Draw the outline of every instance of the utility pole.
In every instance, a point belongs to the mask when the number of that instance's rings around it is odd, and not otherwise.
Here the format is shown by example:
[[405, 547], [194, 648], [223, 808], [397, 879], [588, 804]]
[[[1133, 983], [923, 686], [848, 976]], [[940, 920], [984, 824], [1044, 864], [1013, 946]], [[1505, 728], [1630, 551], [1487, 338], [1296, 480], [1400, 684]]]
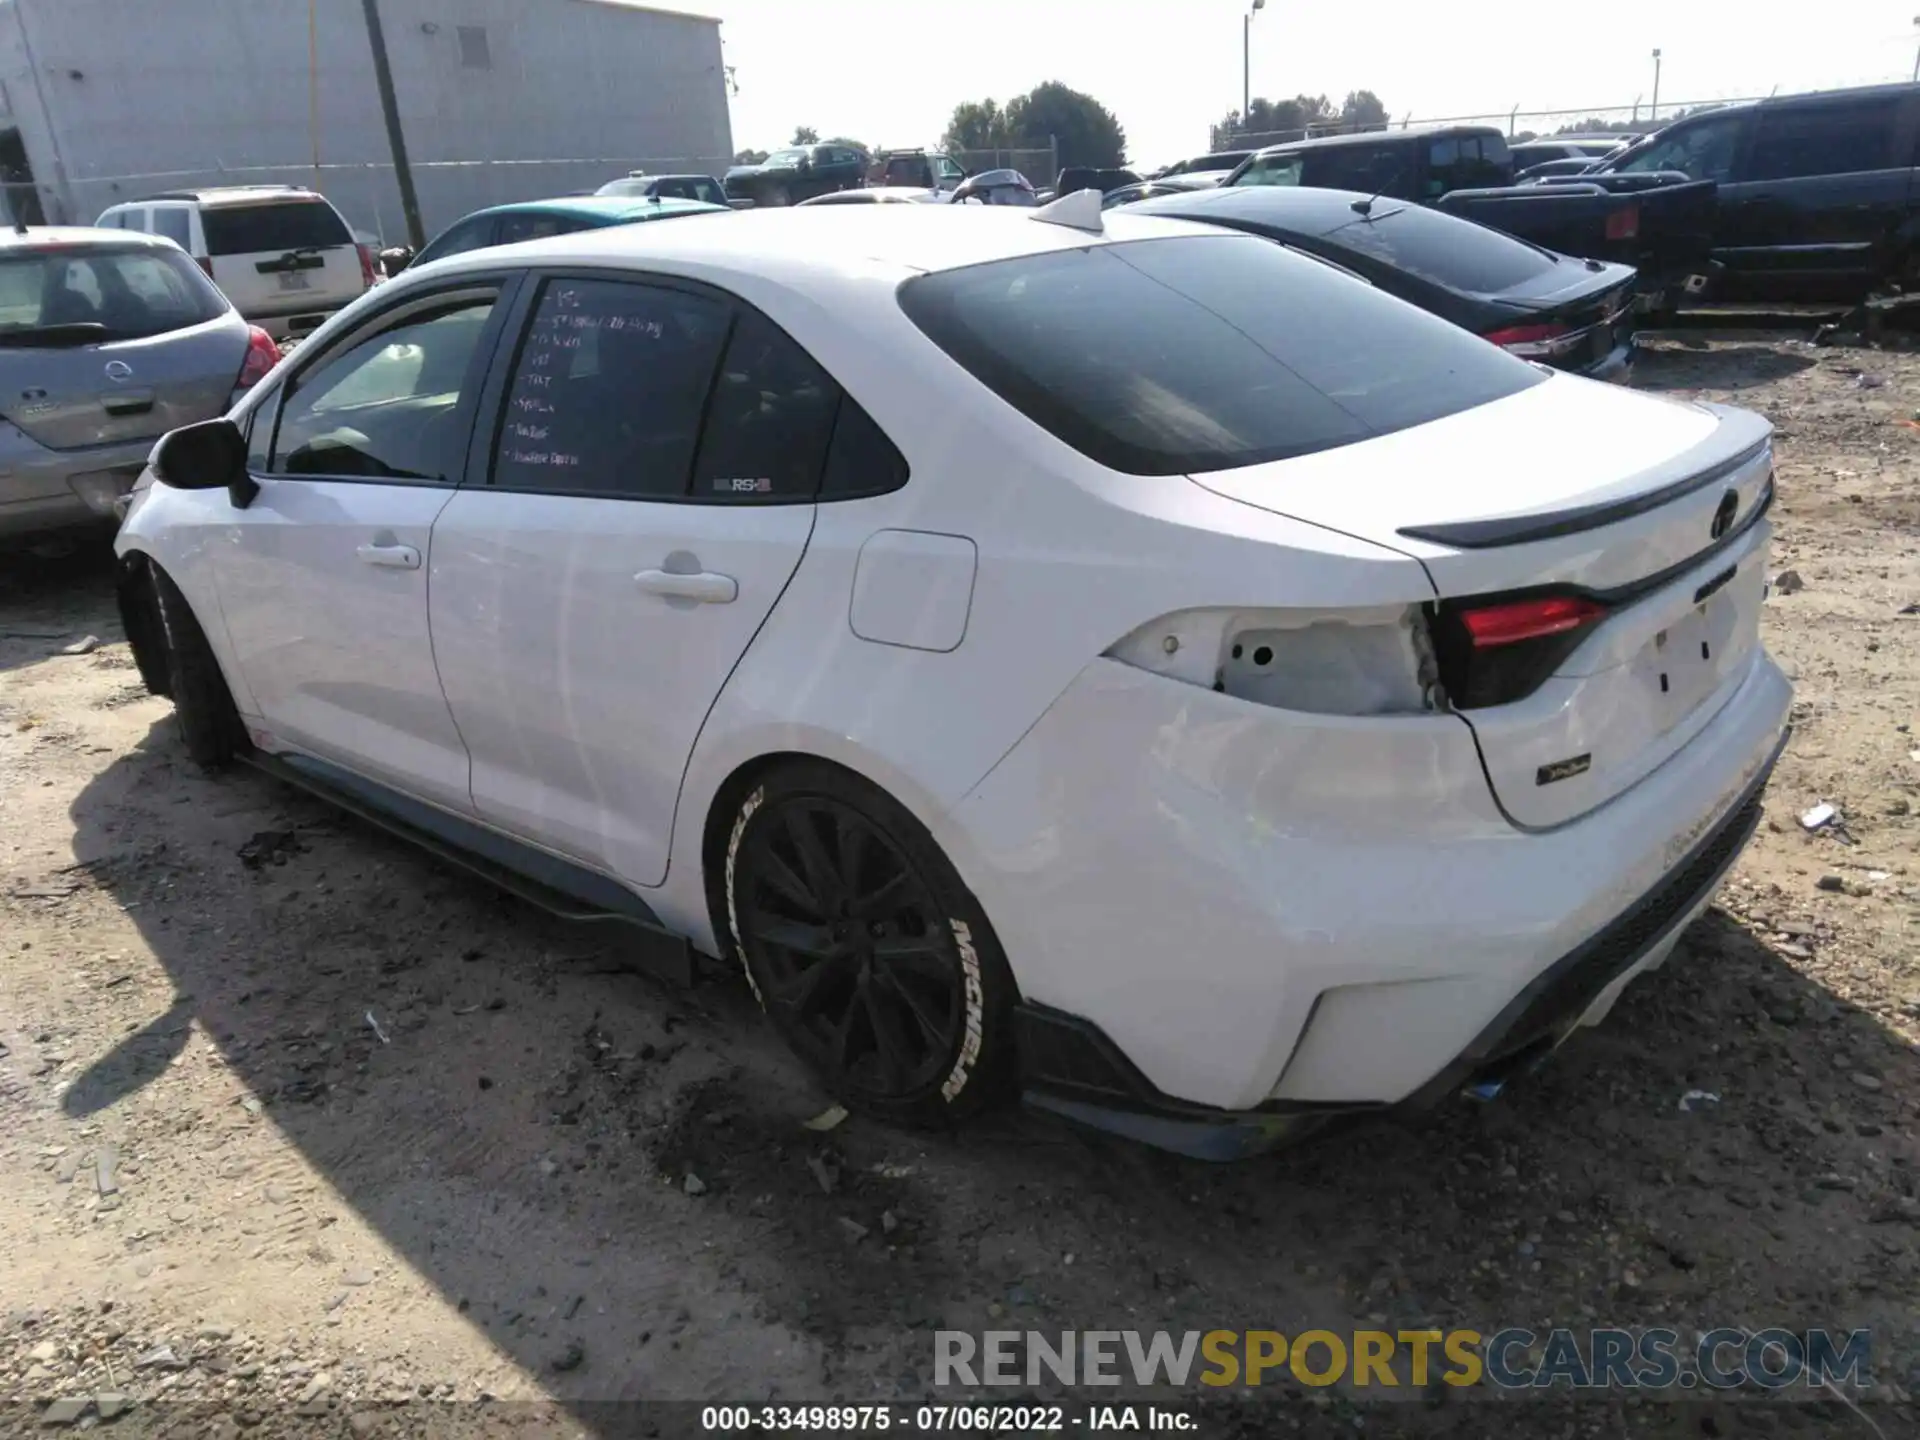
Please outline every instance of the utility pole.
[[[1917, 53], [1913, 75], [1913, 79], [1916, 83], [1920, 83], [1920, 53]], [[1916, 28], [1920, 28], [1920, 16], [1916, 16], [1913, 22]]]
[[363, 0], [363, 6], [386, 128], [410, 244], [417, 251], [425, 247], [426, 241], [404, 142], [395, 92], [376, 0]]
[[1243, 18], [1243, 104], [1241, 110], [1241, 130], [1244, 135], [1249, 129], [1248, 118], [1251, 100], [1250, 87], [1250, 29], [1253, 16], [1265, 6], [1266, 0], [1251, 0], [1250, 9]]
[[1658, 99], [1659, 95], [1662, 52], [1658, 47], [1652, 50], [1652, 57], [1654, 65], [1654, 73], [1651, 108], [1649, 118], [1654, 126], [1658, 128]]

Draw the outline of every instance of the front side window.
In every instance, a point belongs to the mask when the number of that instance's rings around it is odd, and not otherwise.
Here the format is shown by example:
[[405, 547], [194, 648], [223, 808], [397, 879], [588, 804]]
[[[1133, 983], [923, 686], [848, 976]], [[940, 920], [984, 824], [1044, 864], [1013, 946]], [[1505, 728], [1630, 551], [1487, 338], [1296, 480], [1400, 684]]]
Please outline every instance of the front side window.
[[1889, 99], [1835, 105], [1762, 108], [1746, 177], [1754, 182], [1874, 171], [1891, 168], [1898, 101]]
[[1646, 173], [1679, 170], [1695, 181], [1711, 179], [1722, 183], [1732, 180], [1734, 159], [1748, 116], [1742, 112], [1674, 125], [1610, 168], [1622, 172]]
[[460, 475], [468, 432], [462, 418], [476, 382], [474, 361], [496, 299], [488, 296], [452, 302], [343, 346], [294, 379], [278, 420], [267, 468], [273, 475], [379, 479], [426, 483], [453, 483]]
[[724, 192], [718, 184], [710, 179], [703, 178], [695, 182], [693, 198], [706, 203], [723, 206], [728, 203]]
[[556, 279], [548, 281], [521, 344], [501, 424], [492, 483], [506, 489], [660, 499], [685, 497], [700, 435], [703, 411], [732, 317], [727, 305], [706, 296], [660, 286], [619, 281]]
[[921, 276], [900, 288], [900, 304], [911, 319], [954, 360], [1030, 420], [1105, 467], [1137, 475], [1196, 473], [1248, 466], [1338, 447], [1477, 407], [1543, 382], [1542, 373], [1471, 334], [1260, 238], [1224, 235], [1116, 243], [1012, 259]]
[[499, 244], [508, 244], [570, 233], [586, 228], [582, 222], [572, 217], [532, 213], [516, 213], [499, 216], [497, 235]]

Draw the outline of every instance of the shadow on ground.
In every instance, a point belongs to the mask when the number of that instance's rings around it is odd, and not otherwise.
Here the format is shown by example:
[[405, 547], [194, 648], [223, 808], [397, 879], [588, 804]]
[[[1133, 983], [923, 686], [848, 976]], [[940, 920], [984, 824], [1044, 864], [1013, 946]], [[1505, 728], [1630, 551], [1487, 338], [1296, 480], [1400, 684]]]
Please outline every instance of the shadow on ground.
[[[69, 1114], [97, 1114], [163, 1069], [189, 1014], [325, 1181], [496, 1345], [587, 1418], [598, 1402], [637, 1397], [761, 1398], [770, 1335], [818, 1348], [808, 1399], [927, 1393], [934, 1328], [1373, 1328], [1627, 1325], [1876, 1328], [1879, 1360], [1908, 1380], [1916, 1260], [1911, 1225], [1878, 1223], [1913, 1201], [1911, 1122], [1920, 1066], [1871, 1019], [1813, 984], [1719, 912], [1695, 927], [1674, 960], [1501, 1103], [1349, 1128], [1290, 1153], [1227, 1168], [1190, 1163], [1019, 1112], [956, 1136], [915, 1136], [853, 1121], [825, 1136], [800, 1125], [819, 1106], [731, 980], [680, 993], [628, 975], [604, 935], [566, 928], [248, 770], [212, 781], [189, 769], [168, 720], [91, 783], [72, 808], [76, 845], [172, 977], [177, 1003], [92, 1063], [65, 1097]], [[1368, 1411], [1367, 1433], [1480, 1434], [1482, 1411], [1457, 1403]], [[1692, 1408], [1671, 1406], [1637, 1419], [1628, 1434], [1710, 1434]], [[600, 1315], [587, 1327], [534, 1298], [578, 1294]], [[1838, 1410], [1798, 1404], [1790, 1418], [1840, 1435]], [[1612, 1398], [1571, 1412], [1567, 1434], [1615, 1413]], [[556, 1374], [554, 1357], [577, 1342], [591, 1363]], [[1237, 1399], [1216, 1417], [1268, 1434]], [[1719, 1097], [1683, 1111], [1691, 1090]]]

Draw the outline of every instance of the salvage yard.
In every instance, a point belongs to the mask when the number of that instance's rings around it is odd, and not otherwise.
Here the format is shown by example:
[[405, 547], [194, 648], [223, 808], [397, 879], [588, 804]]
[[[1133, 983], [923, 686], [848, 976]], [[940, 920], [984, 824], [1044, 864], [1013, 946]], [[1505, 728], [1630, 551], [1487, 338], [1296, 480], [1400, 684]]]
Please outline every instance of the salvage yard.
[[[1659, 1397], [1531, 1400], [1524, 1435], [1901, 1434], [1920, 1381], [1920, 966], [1913, 931], [1920, 871], [1920, 352], [1815, 347], [1753, 331], [1656, 340], [1636, 385], [1759, 408], [1778, 426], [1780, 496], [1766, 639], [1796, 683], [1795, 730], [1753, 847], [1668, 966], [1631, 988], [1610, 1018], [1496, 1103], [1325, 1134], [1298, 1151], [1226, 1168], [1189, 1163], [1016, 1111], [950, 1139], [860, 1121], [808, 1128], [826, 1107], [730, 977], [680, 993], [631, 972], [617, 934], [557, 922], [246, 769], [214, 781], [188, 762], [165, 702], [146, 697], [120, 631], [103, 560], [4, 562], [0, 595], [0, 1433], [23, 1431], [54, 1400], [108, 1392], [183, 1434], [415, 1434], [427, 1411], [476, 1428], [552, 1422], [608, 1434], [597, 1401], [917, 1398], [932, 1391], [935, 1329], [1302, 1329], [1623, 1326], [1872, 1329], [1874, 1386], [1859, 1410], [1812, 1394], [1684, 1406]], [[1196, 1399], [1213, 1435], [1321, 1431], [1479, 1435], [1491, 1417], [1479, 1395], [1306, 1391], [1290, 1383]]]

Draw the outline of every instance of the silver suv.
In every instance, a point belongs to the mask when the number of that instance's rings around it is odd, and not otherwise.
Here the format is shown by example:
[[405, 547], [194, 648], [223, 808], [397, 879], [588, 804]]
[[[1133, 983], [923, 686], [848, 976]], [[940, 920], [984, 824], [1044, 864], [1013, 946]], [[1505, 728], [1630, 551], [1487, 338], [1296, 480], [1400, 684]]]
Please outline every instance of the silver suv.
[[265, 185], [176, 191], [109, 207], [99, 218], [98, 225], [164, 236], [182, 247], [220, 287], [245, 318], [265, 328], [276, 341], [304, 337], [336, 311], [360, 296], [375, 282], [377, 270], [373, 249], [356, 241], [345, 220], [325, 197], [299, 186]]

